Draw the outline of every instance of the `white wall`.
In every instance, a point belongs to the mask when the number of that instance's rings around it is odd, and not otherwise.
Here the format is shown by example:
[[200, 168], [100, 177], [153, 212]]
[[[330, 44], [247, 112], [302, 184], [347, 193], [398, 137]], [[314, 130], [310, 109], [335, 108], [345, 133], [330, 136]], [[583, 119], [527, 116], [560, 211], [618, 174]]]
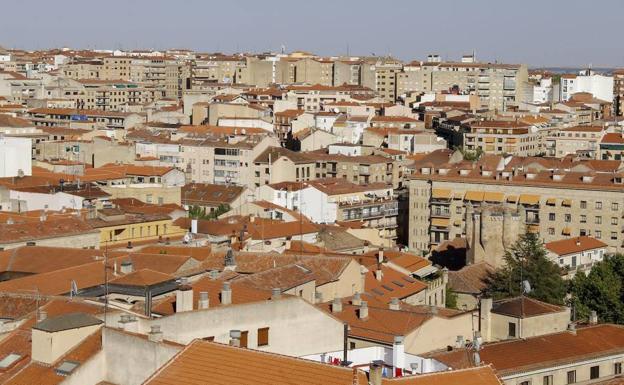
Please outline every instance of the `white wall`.
[[32, 141], [28, 138], [1, 137], [0, 140], [0, 177], [13, 177], [17, 176], [20, 169], [24, 175], [32, 175]]

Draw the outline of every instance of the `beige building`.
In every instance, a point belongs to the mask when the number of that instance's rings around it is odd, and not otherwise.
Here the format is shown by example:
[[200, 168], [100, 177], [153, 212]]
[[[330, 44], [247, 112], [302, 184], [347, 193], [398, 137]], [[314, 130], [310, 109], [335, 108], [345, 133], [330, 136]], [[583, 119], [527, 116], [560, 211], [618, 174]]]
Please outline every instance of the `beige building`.
[[470, 130], [464, 133], [464, 149], [471, 151], [475, 151], [479, 149], [484, 153], [489, 154], [506, 154], [522, 156], [535, 156], [545, 152], [545, 134], [539, 131], [539, 129], [529, 124], [510, 121], [478, 121], [470, 124]]
[[559, 160], [544, 160], [528, 158], [508, 158], [484, 156], [479, 162], [455, 162], [446, 155], [435, 164], [430, 163], [433, 157], [421, 160], [409, 182], [410, 194], [409, 247], [414, 250], [426, 250], [446, 240], [451, 240], [457, 237], [467, 237], [469, 245], [481, 245], [468, 250], [476, 263], [481, 258], [477, 255], [495, 259], [488, 261], [492, 266], [497, 266], [497, 256], [502, 256], [505, 248], [512, 244], [515, 236], [526, 229], [537, 232], [547, 242], [563, 238], [588, 235], [607, 243], [610, 252], [619, 252], [624, 248], [621, 233], [621, 213], [624, 203], [622, 199], [623, 179], [619, 172], [619, 164], [596, 161], [578, 161], [564, 164]]

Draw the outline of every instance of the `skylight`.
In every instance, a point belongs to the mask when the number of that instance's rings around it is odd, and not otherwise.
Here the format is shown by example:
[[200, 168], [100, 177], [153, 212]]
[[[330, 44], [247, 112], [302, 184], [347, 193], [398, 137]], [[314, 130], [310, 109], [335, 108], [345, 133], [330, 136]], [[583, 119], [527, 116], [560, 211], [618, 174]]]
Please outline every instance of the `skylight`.
[[73, 361], [63, 361], [56, 369], [56, 374], [62, 376], [67, 376], [71, 374], [80, 364], [80, 363]]
[[9, 367], [22, 358], [22, 356], [18, 354], [12, 353], [6, 356], [1, 360], [0, 361], [0, 369], [5, 369]]

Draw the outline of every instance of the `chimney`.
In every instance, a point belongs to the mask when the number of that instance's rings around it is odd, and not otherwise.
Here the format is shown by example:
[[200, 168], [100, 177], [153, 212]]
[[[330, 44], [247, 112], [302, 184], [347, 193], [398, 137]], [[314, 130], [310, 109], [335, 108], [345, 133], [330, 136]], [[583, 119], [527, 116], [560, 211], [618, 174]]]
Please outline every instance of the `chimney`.
[[389, 306], [390, 311], [391, 310], [400, 310], [400, 302], [398, 298], [396, 297], [392, 297]]
[[191, 233], [193, 234], [197, 234], [198, 232], [198, 220], [196, 219], [192, 219], [191, 222]]
[[353, 297], [351, 303], [355, 306], [360, 306], [361, 304], [361, 296], [359, 292], [356, 292]]
[[342, 302], [340, 298], [335, 298], [332, 303], [331, 308], [332, 313], [338, 313], [342, 311]]
[[433, 315], [437, 315], [438, 311], [437, 307], [432, 305], [430, 307], [430, 313]]
[[359, 309], [359, 318], [364, 320], [368, 318], [368, 306], [366, 301], [362, 301], [360, 306]]
[[136, 317], [128, 314], [121, 314], [119, 322], [118, 320], [119, 326], [119, 327], [125, 331], [137, 333], [138, 331], [138, 321]]
[[372, 385], [380, 385], [382, 384], [383, 374], [383, 366], [384, 362], [380, 360], [372, 361], [369, 367], [369, 384]]
[[375, 272], [375, 277], [377, 281], [381, 281], [383, 276], [383, 273], [381, 269], [381, 264], [378, 263]]
[[279, 288], [273, 288], [272, 290], [271, 299], [274, 300], [280, 299], [281, 295], [281, 289]]
[[163, 334], [161, 330], [159, 325], [152, 325], [148, 334], [148, 340], [152, 342], [162, 342], [163, 340]]
[[572, 322], [571, 321], [568, 325], [568, 330], [571, 334], [575, 335], [577, 334], [576, 329], [576, 325]]
[[230, 330], [230, 345], [236, 347], [240, 347], [241, 330]]
[[589, 324], [591, 325], [595, 325], [598, 323], [598, 319], [597, 312], [593, 310], [590, 313], [589, 320]]
[[199, 293], [198, 309], [203, 310], [208, 309], [209, 307], [209, 299], [208, 292], [203, 291]]
[[121, 273], [124, 274], [128, 274], [133, 272], [133, 265], [132, 261], [128, 259], [129, 260], [126, 260], [122, 261], [121, 266]]
[[179, 287], [176, 293], [176, 312], [185, 312], [193, 310], [193, 292], [192, 288], [188, 283], [188, 281], [186, 277], [181, 278]]
[[322, 303], [323, 301], [323, 296], [321, 292], [315, 292], [315, 303]]
[[578, 236], [576, 239], [576, 246], [580, 246], [581, 244], [580, 239]]
[[232, 302], [232, 291], [231, 286], [229, 282], [223, 282], [223, 287], [221, 291], [221, 304], [224, 305], [230, 305]]
[[404, 336], [395, 336], [394, 339], [392, 355], [392, 362], [394, 369], [394, 377], [398, 377], [402, 376], [402, 372], [405, 366], [405, 357]]
[[378, 251], [378, 264], [380, 264], [384, 262], [384, 251], [383, 247], [380, 247]]
[[491, 341], [491, 311], [493, 306], [493, 302], [491, 298], [481, 298], [479, 305], [479, 313], [480, 317], [479, 324], [479, 330], [485, 342]]
[[455, 347], [459, 349], [459, 348], [463, 348], [465, 345], [465, 340], [463, 336], [459, 335], [458, 335], [456, 339], [456, 343]]
[[40, 309], [37, 315], [37, 322], [40, 322], [46, 319], [47, 317], [47, 312]]

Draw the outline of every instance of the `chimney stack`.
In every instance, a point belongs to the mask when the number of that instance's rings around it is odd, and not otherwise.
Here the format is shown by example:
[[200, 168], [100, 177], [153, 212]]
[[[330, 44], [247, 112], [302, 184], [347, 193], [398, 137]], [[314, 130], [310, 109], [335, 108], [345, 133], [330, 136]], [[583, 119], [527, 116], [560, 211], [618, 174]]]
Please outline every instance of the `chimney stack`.
[[359, 318], [362, 319], [367, 319], [368, 317], [368, 306], [366, 301], [362, 301], [359, 308]]
[[381, 269], [381, 264], [378, 263], [375, 272], [375, 277], [377, 281], [381, 281], [383, 276], [383, 273]]
[[128, 274], [133, 272], [133, 265], [132, 261], [128, 259], [129, 260], [124, 260], [121, 264], [121, 273], [124, 274]]
[[378, 251], [378, 264], [380, 264], [384, 262], [384, 251], [383, 247], [380, 247]]
[[240, 347], [241, 330], [230, 330], [230, 345], [236, 347]]
[[198, 309], [202, 310], [210, 308], [209, 307], [209, 299], [208, 292], [203, 291], [199, 293]]
[[47, 312], [42, 310], [39, 310], [37, 317], [37, 322], [40, 322], [46, 319], [47, 317]]
[[231, 286], [229, 282], [223, 282], [223, 287], [221, 291], [221, 304], [224, 305], [230, 305], [232, 302], [232, 291]]
[[127, 314], [121, 314], [120, 319], [118, 322], [119, 323], [119, 327], [125, 331], [132, 332], [138, 332], [138, 322], [137, 318], [131, 315]]
[[273, 288], [272, 291], [271, 298], [272, 300], [276, 300], [280, 298], [281, 296], [281, 289], [279, 288]]
[[396, 297], [392, 297], [389, 306], [390, 311], [391, 310], [400, 310], [400, 302], [398, 298]]
[[338, 313], [342, 311], [342, 302], [340, 298], [335, 298], [332, 303], [331, 308], [332, 313]]
[[152, 325], [148, 334], [148, 340], [152, 342], [162, 342], [163, 338], [163, 334], [161, 330], [159, 325]]
[[392, 357], [393, 361], [392, 362], [394, 369], [394, 377], [398, 377], [402, 376], [402, 372], [405, 366], [405, 359], [404, 336], [395, 336], [393, 346]]
[[322, 303], [323, 301], [323, 297], [322, 293], [317, 291], [316, 293], [315, 291], [315, 303]]
[[595, 325], [598, 323], [598, 319], [597, 312], [593, 310], [590, 313], [589, 320], [589, 324], [591, 325]]
[[383, 374], [383, 366], [384, 362], [380, 360], [372, 361], [369, 367], [369, 384], [372, 385], [380, 385], [382, 384]]
[[352, 300], [352, 305], [356, 306], [360, 306], [361, 304], [361, 296], [359, 292], [356, 292], [353, 297]]
[[176, 293], [176, 312], [185, 312], [193, 310], [193, 292], [192, 287], [188, 283], [188, 278], [184, 277], [180, 279], [180, 285]]

